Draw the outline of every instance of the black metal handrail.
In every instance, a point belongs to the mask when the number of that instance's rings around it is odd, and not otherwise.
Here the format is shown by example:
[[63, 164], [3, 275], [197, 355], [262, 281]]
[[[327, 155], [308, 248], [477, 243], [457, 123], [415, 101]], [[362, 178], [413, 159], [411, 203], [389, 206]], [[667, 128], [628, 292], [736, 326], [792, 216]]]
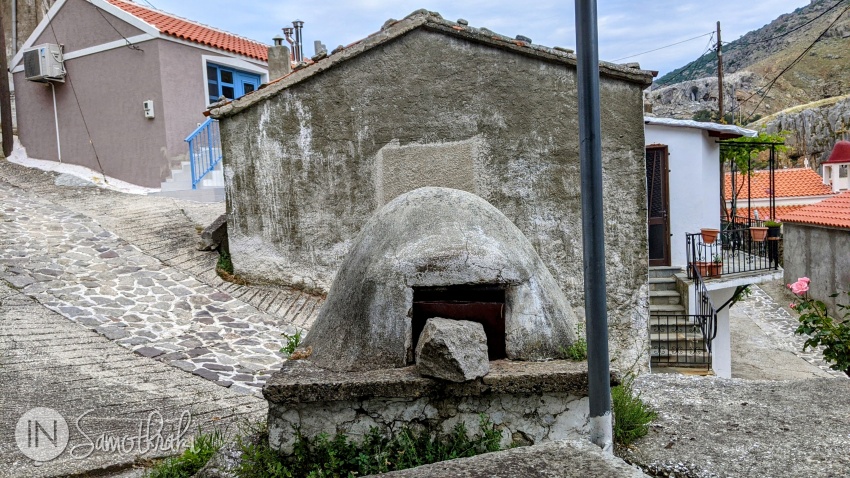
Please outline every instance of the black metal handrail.
[[688, 262], [687, 274], [689, 279], [694, 279], [694, 269], [699, 271], [701, 277], [705, 279], [728, 274], [773, 270], [779, 270], [779, 245], [780, 237], [767, 237], [759, 241], [755, 240], [751, 228], [738, 226], [727, 222], [712, 242], [705, 242], [701, 233], [686, 234], [686, 242]]
[[686, 366], [703, 365], [710, 369], [711, 363], [710, 347], [705, 339], [706, 335], [703, 331], [705, 326], [705, 317], [697, 315], [665, 314], [653, 314], [650, 329], [652, 362], [656, 365]]
[[696, 306], [696, 316], [699, 320], [705, 346], [710, 354], [712, 347], [712, 342], [717, 334], [717, 317], [716, 310], [711, 300], [701, 274], [696, 266], [692, 265], [688, 271], [693, 275], [694, 283], [694, 303]]

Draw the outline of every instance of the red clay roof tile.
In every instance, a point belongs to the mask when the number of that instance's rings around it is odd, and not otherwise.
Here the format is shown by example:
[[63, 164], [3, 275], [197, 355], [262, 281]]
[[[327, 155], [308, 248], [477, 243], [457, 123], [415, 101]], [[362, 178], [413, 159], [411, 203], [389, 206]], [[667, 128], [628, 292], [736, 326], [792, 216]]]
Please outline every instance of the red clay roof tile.
[[[744, 218], [751, 217], [755, 219], [753, 212], [758, 212], [758, 219], [764, 221], [770, 219], [770, 208], [766, 206], [764, 207], [755, 207], [751, 210], [745, 207], [737, 209], [735, 216]], [[782, 216], [796, 211], [801, 208], [805, 207], [807, 205], [779, 205], [775, 207], [776, 217], [781, 218]]]
[[[823, 184], [822, 178], [816, 171], [806, 168], [795, 168], [793, 169], [776, 169], [775, 174], [775, 197], [779, 198], [796, 197], [820, 196], [832, 195], [831, 186]], [[769, 171], [754, 171], [751, 178], [752, 192], [751, 198], [770, 198], [770, 179]], [[740, 173], [736, 173], [736, 188], [738, 192], [737, 197], [739, 201], [748, 197], [748, 178]], [[731, 173], [725, 173], [725, 200], [732, 200]]]
[[784, 222], [789, 222], [850, 229], [850, 191], [848, 191], [824, 200], [814, 204], [803, 207], [794, 212], [778, 216]]
[[198, 43], [263, 61], [268, 61], [268, 46], [261, 43], [188, 20], [157, 10], [139, 5], [128, 0], [106, 0], [111, 4], [142, 20], [158, 29], [161, 33], [192, 42]]

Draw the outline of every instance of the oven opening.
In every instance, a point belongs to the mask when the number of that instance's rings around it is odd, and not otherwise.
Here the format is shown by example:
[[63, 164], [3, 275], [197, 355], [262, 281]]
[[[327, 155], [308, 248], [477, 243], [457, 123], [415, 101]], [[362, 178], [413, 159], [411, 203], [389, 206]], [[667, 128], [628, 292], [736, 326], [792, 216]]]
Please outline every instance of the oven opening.
[[413, 287], [412, 323], [413, 345], [414, 351], [427, 319], [437, 317], [456, 320], [464, 320], [482, 323], [487, 340], [489, 361], [506, 358], [506, 345], [504, 307], [505, 301], [505, 290], [503, 285], [454, 285], [442, 287]]

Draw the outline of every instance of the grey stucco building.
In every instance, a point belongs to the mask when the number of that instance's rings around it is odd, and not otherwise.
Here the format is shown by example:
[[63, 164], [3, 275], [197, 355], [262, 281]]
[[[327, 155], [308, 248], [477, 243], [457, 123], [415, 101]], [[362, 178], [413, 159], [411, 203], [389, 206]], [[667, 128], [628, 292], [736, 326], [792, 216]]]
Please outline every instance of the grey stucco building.
[[[400, 194], [424, 186], [441, 186], [469, 191], [487, 200], [513, 221], [530, 240], [579, 315], [583, 309], [583, 280], [576, 75], [576, 57], [568, 50], [543, 47], [446, 20], [433, 13], [418, 11], [370, 36], [238, 100], [211, 110], [221, 121], [228, 209], [228, 230], [231, 255], [236, 273], [251, 280], [270, 281], [326, 292], [357, 231], [378, 208]], [[652, 82], [650, 72], [604, 63], [600, 64], [609, 310], [614, 366], [624, 369], [647, 364], [647, 235], [642, 91]]]
[[[11, 61], [16, 97], [18, 134], [30, 157], [79, 165], [134, 184], [157, 188], [181, 162], [187, 160], [188, 148], [184, 140], [205, 118], [203, 112], [221, 95], [234, 99], [247, 89], [255, 89], [268, 80], [266, 45], [215, 29], [125, 0], [57, 0]], [[36, 82], [26, 80], [23, 52], [29, 48], [46, 44], [64, 45], [64, 67], [67, 72], [63, 82]], [[143, 104], [152, 101], [154, 114], [148, 119]], [[225, 75], [233, 75], [232, 81], [225, 81]], [[243, 86], [242, 78], [252, 85]]]

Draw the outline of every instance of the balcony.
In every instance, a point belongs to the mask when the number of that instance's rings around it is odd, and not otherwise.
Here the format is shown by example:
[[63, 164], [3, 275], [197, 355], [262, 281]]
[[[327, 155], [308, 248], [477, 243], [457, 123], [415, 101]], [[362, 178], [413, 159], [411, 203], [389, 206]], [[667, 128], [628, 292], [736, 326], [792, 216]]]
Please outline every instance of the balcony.
[[760, 273], [779, 270], [781, 238], [778, 231], [769, 231], [767, 237], [759, 238], [758, 230], [735, 222], [725, 224], [713, 239], [705, 233], [692, 233], [686, 234], [688, 264], [687, 271], [689, 280], [694, 278], [694, 269], [698, 270], [703, 279], [712, 279], [727, 275], [751, 273]]

